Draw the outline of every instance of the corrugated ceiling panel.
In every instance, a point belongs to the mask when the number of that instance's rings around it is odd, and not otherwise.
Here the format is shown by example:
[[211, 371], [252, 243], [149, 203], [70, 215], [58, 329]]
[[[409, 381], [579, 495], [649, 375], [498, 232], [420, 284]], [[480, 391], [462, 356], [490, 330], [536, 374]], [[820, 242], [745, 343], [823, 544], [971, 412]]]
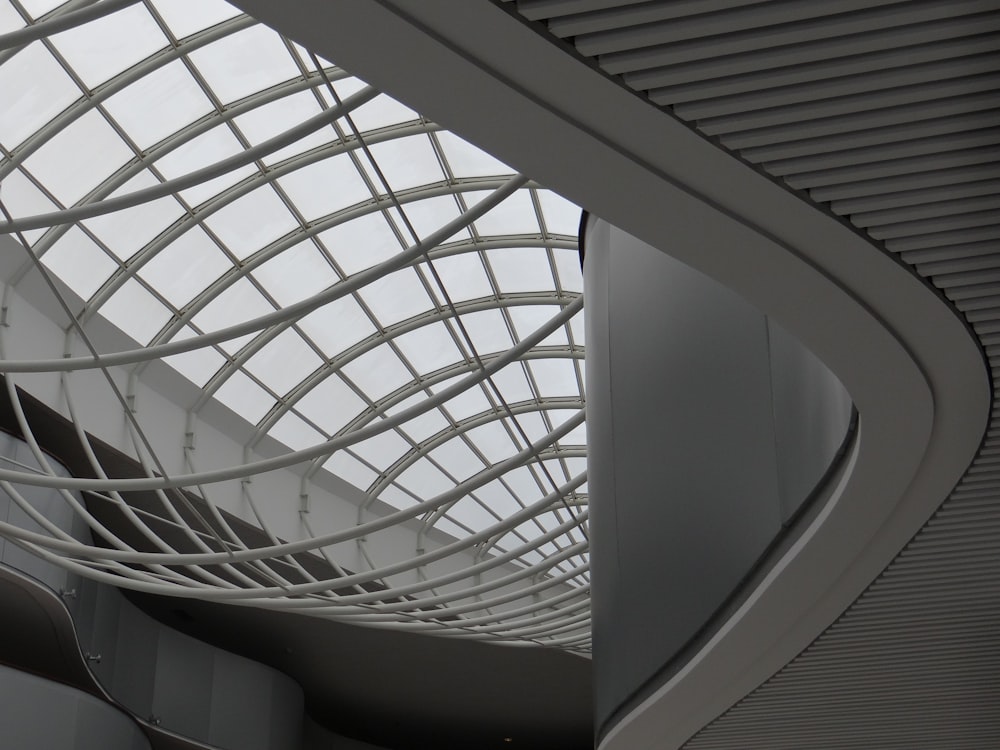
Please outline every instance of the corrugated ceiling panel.
[[[1000, 370], [1000, 54], [1000, 2], [981, 0], [895, 2], [684, 0], [611, 6], [607, 3], [522, 1], [516, 5], [529, 19], [546, 21], [552, 34], [572, 43], [605, 70], [727, 148], [862, 229], [940, 289], [966, 317], [985, 347], [995, 388]], [[801, 655], [686, 743], [691, 749], [754, 748], [1000, 748], [1000, 410], [994, 410], [986, 440], [972, 467], [941, 508], [865, 593]]]

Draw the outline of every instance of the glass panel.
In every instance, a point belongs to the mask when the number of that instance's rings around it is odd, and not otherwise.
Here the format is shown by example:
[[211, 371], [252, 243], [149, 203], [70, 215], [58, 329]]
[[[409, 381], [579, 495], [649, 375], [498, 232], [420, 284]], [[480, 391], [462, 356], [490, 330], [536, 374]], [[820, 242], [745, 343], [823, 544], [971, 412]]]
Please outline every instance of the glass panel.
[[514, 345], [501, 312], [496, 309], [461, 314], [462, 322], [477, 353], [482, 355], [504, 351]]
[[352, 297], [348, 296], [327, 304], [302, 319], [299, 324], [300, 328], [331, 358], [373, 334], [376, 330], [369, 318]]
[[[164, 358], [165, 362], [199, 386], [204, 386], [211, 378], [225, 363], [225, 358], [217, 351], [210, 347], [205, 347], [188, 352]], [[196, 335], [190, 327], [186, 327], [173, 336], [172, 340], [181, 340], [190, 338]]]
[[410, 490], [419, 497], [425, 499], [430, 499], [453, 488], [456, 484], [426, 459], [421, 458], [398, 476], [397, 483]]
[[582, 212], [580, 208], [550, 190], [537, 190], [536, 194], [541, 205], [547, 231], [551, 234], [562, 234], [571, 236], [575, 238], [578, 234]]
[[216, 399], [228, 406], [239, 415], [254, 424], [258, 423], [270, 410], [275, 405], [274, 398], [241, 371], [233, 371], [216, 392]]
[[[351, 118], [359, 131], [363, 132], [399, 123], [408, 122], [419, 119], [418, 114], [385, 94], [382, 94], [371, 101], [354, 110], [351, 114]], [[362, 87], [358, 85], [349, 87], [339, 83], [334, 87], [342, 100]], [[324, 97], [332, 105], [333, 99], [325, 89], [321, 89]], [[349, 127], [345, 127], [345, 132], [350, 132]], [[354, 83], [359, 83], [357, 79], [353, 79]]]
[[345, 273], [350, 275], [375, 265], [399, 253], [402, 246], [381, 211], [366, 215], [357, 217], [323, 232], [318, 236]]
[[542, 397], [579, 396], [579, 389], [574, 368], [570, 359], [539, 359], [531, 360], [528, 364]]
[[[523, 189], [516, 192], [476, 221], [475, 225], [480, 236], [522, 234], [540, 235], [540, 229], [532, 202], [529, 190]], [[465, 194], [470, 206], [475, 204], [487, 196], [487, 192], [476, 191]]]
[[[526, 542], [522, 539], [512, 533], [506, 535], [501, 538], [497, 545], [498, 549], [511, 550], [519, 548]], [[524, 552], [519, 556], [518, 561], [525, 566], [532, 566], [542, 561], [542, 556], [537, 552], [533, 550], [529, 550]]]
[[292, 413], [287, 413], [278, 420], [268, 431], [268, 435], [278, 440], [293, 450], [305, 449], [323, 441], [324, 437], [298, 416]]
[[378, 499], [396, 508], [403, 509], [414, 506], [417, 501], [412, 494], [395, 485], [391, 485], [381, 491]]
[[3, 104], [0, 108], [0, 141], [8, 150], [12, 150], [82, 95], [79, 89], [41, 42], [34, 42], [0, 65], [0, 89], [3, 93]]
[[323, 464], [324, 468], [363, 491], [367, 489], [375, 480], [379, 476], [376, 472], [367, 467], [344, 451], [339, 451]]
[[320, 366], [322, 361], [294, 330], [287, 329], [267, 343], [249, 359], [245, 366], [248, 372], [252, 373], [266, 386], [279, 395], [286, 394]]
[[[446, 420], [440, 410], [435, 408], [404, 423], [400, 428], [415, 441], [422, 442], [450, 426], [450, 422]], [[426, 398], [422, 393], [419, 398]]]
[[365, 403], [338, 375], [333, 374], [316, 385], [298, 401], [295, 408], [307, 416], [329, 435], [335, 434], [367, 408]]
[[[578, 476], [584, 473], [587, 469], [586, 459], [582, 457], [568, 457], [564, 459], [570, 478]], [[582, 443], [574, 440], [572, 444], [585, 445], [585, 435]], [[577, 429], [572, 432], [576, 433]]]
[[562, 408], [547, 409], [545, 414], [554, 429], [561, 425], [576, 414], [578, 413], [578, 409]]
[[[357, 78], [352, 76], [347, 76], [341, 79], [333, 81], [332, 84], [341, 100], [345, 99], [363, 89], [366, 84]], [[332, 104], [333, 100], [325, 90], [325, 86], [318, 90], [324, 93], [324, 98], [328, 104]], [[303, 59], [309, 59], [309, 54], [302, 48], [296, 44], [296, 49], [301, 54]], [[320, 63], [326, 65], [322, 56], [318, 56]]]
[[580, 257], [578, 252], [574, 250], [554, 249], [553, 254], [560, 283], [563, 290], [582, 293], [583, 289], [582, 270], [580, 264]]
[[[518, 423], [528, 438], [530, 443], [534, 444], [543, 439], [551, 430], [543, 420], [542, 416], [537, 412], [530, 412], [517, 415], [517, 419]], [[517, 432], [518, 438], [520, 440], [520, 432]]]
[[[482, 261], [478, 252], [470, 252], [441, 258], [432, 261], [437, 273], [453, 301], [461, 301], [493, 296], [493, 288], [484, 270]], [[432, 282], [431, 287], [438, 293], [437, 284]], [[428, 278], [433, 279], [428, 270]]]
[[373, 465], [384, 469], [389, 467], [405, 454], [411, 450], [412, 446], [394, 430], [389, 430], [352, 446], [352, 451]]
[[157, 0], [156, 5], [157, 10], [177, 39], [181, 39], [191, 34], [219, 23], [240, 13], [238, 9], [221, 0]]
[[4, 178], [2, 198], [6, 209], [14, 217], [25, 217], [57, 210], [57, 206], [47, 197], [18, 169], [14, 171]]
[[44, 264], [85, 300], [90, 298], [117, 269], [118, 265], [89, 237], [79, 227], [73, 226], [43, 255]]
[[65, 0], [21, 0], [21, 4], [32, 18], [36, 19], [56, 8], [64, 4]]
[[[105, 214], [86, 221], [85, 225], [115, 253], [122, 261], [130, 258], [140, 249], [183, 215], [183, 207], [172, 197], [165, 197], [154, 201], [147, 201], [133, 207]], [[133, 192], [160, 183], [147, 171], [143, 171], [131, 179], [111, 196], [127, 195]]]
[[262, 25], [257, 25], [226, 37], [206, 47], [193, 51], [189, 56], [221, 102], [227, 104], [286, 80], [298, 77], [300, 72], [277, 33]]
[[395, 323], [412, 317], [433, 307], [432, 303], [413, 268], [405, 268], [380, 278], [364, 287], [359, 294], [384, 327]]
[[377, 400], [411, 381], [413, 377], [388, 344], [383, 344], [353, 360], [342, 368], [344, 373], [373, 400]]
[[253, 271], [253, 275], [281, 306], [286, 306], [310, 297], [336, 283], [339, 279], [327, 261], [311, 241], [304, 241], [293, 247], [285, 250]]
[[485, 152], [450, 132], [444, 130], [436, 135], [454, 176], [458, 178], [503, 175], [513, 174], [514, 170]]
[[497, 518], [472, 498], [467, 497], [460, 500], [449, 508], [448, 513], [449, 517], [477, 532], [489, 528], [498, 522]]
[[121, 10], [51, 37], [52, 42], [87, 86], [92, 89], [168, 45], [168, 41], [151, 15], [141, 2]]
[[181, 61], [176, 61], [151, 72], [108, 99], [105, 104], [107, 110], [141, 149], [145, 149], [214, 109], [212, 104]]
[[[544, 467], [547, 471], [549, 476], [558, 484], [565, 483], [570, 478], [565, 471], [564, 466], [561, 460], [549, 459], [541, 462]], [[539, 475], [546, 484], [547, 488], [551, 486], [551, 481], [545, 476], [543, 472], [539, 471]]]
[[[219, 125], [180, 146], [156, 160], [155, 167], [166, 179], [174, 179], [214, 164], [230, 156], [242, 152], [242, 147], [227, 125]], [[246, 165], [185, 190], [179, 194], [191, 205], [197, 205], [258, 170], [252, 165]]]
[[[319, 113], [321, 109], [313, 91], [300, 91], [255, 108], [235, 119], [235, 123], [252, 146], [277, 136], [298, 125]], [[330, 142], [338, 139], [333, 128], [322, 128], [264, 157], [265, 163], [274, 164], [290, 156]]]
[[[536, 331], [559, 312], [559, 307], [552, 305], [533, 305], [529, 306], [511, 306], [508, 311], [517, 335], [519, 339], [523, 339]], [[562, 346], [569, 345], [565, 327], [561, 326], [540, 342], [537, 346]]]
[[475, 495], [495, 513], [502, 518], [508, 517], [522, 508], [524, 504], [519, 504], [511, 494], [497, 479], [474, 491]]
[[511, 437], [501, 423], [497, 421], [476, 427], [468, 431], [467, 435], [470, 439], [484, 455], [491, 464], [495, 464], [514, 455], [517, 451]]
[[581, 310], [569, 320], [569, 325], [573, 340], [576, 346], [581, 346], [585, 345], [585, 311]]
[[22, 27], [25, 25], [25, 21], [17, 11], [7, 2], [2, 2], [0, 5], [0, 33], [7, 33]]
[[487, 250], [487, 257], [502, 293], [512, 293], [551, 290], [555, 287], [546, 251], [542, 248], [507, 248]]
[[561, 438], [559, 442], [562, 446], [576, 445], [581, 446], [586, 446], [587, 442], [586, 427], [586, 423], [582, 423]]
[[524, 401], [534, 400], [534, 395], [524, 374], [524, 365], [520, 362], [513, 362], [492, 376], [492, 381], [500, 390], [508, 404]]
[[183, 308], [200, 292], [232, 267], [231, 262], [199, 226], [194, 226], [168, 244], [140, 269], [139, 275], [150, 283], [170, 302], [178, 308]]
[[269, 184], [254, 190], [222, 208], [205, 221], [208, 226], [233, 253], [239, 259], [245, 259], [271, 242], [298, 227], [298, 223]]
[[503, 475], [503, 480], [511, 489], [516, 496], [525, 504], [529, 504], [534, 501], [540, 499], [543, 495], [534, 476], [527, 467], [521, 466]]
[[[421, 134], [370, 145], [370, 151], [392, 190], [397, 192], [418, 186], [441, 182], [445, 177], [427, 135]], [[384, 188], [367, 161], [363, 160], [365, 167], [369, 169], [373, 182], [380, 192], [384, 192]]]
[[449, 517], [445, 516], [437, 519], [434, 528], [439, 531], [458, 539], [468, 536], [469, 531], [450, 519]]
[[[468, 417], [489, 411], [491, 407], [481, 388], [477, 386], [466, 390], [447, 401], [443, 406], [455, 421], [460, 421]], [[452, 384], [458, 378], [454, 378], [433, 387], [434, 392], [440, 392]]]
[[312, 220], [335, 212], [348, 206], [371, 199], [371, 192], [358, 173], [349, 155], [341, 154], [301, 168], [279, 179], [279, 184], [307, 220]]
[[134, 339], [143, 344], [148, 343], [172, 317], [170, 311], [150, 294], [143, 286], [133, 279], [128, 279], [99, 310], [101, 314]]
[[47, 140], [37, 151], [25, 160], [24, 166], [64, 205], [72, 205], [122, 165], [133, 157], [133, 153], [100, 114], [95, 111], [90, 111]]
[[[425, 238], [459, 216], [460, 212], [454, 198], [450, 196], [431, 197], [405, 203], [404, 207], [407, 217], [420, 239]], [[397, 213], [394, 209], [391, 213], [406, 238], [407, 246], [414, 244]], [[444, 241], [460, 239], [468, 239], [470, 235], [467, 230], [462, 229]]]
[[461, 361], [462, 357], [451, 336], [443, 323], [434, 323], [420, 328], [396, 338], [396, 344], [418, 373], [429, 373], [456, 362]]
[[460, 438], [455, 437], [432, 451], [429, 456], [447, 472], [457, 480], [462, 481], [486, 468], [484, 463]]
[[[193, 317], [193, 323], [202, 330], [207, 331], [217, 330], [259, 317], [274, 310], [273, 306], [264, 298], [250, 282], [245, 279], [239, 279], [220, 293]], [[256, 334], [250, 334], [225, 342], [219, 345], [230, 354], [236, 352]]]

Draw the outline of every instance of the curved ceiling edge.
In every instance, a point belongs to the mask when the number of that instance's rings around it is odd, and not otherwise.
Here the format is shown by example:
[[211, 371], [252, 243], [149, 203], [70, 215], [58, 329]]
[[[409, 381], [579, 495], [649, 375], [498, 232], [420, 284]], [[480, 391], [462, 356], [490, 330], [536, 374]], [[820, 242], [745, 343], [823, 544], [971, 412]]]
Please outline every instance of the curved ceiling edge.
[[[343, 65], [605, 219], [734, 288], [790, 330], [835, 372], [851, 393], [860, 414], [859, 439], [850, 470], [820, 514], [745, 604], [688, 666], [607, 737], [602, 747], [675, 747], [799, 652], [861, 592], [937, 507], [971, 461], [989, 414], [990, 388], [981, 350], [951, 307], [917, 277], [847, 225], [725, 153], [698, 134], [545, 40], [525, 33], [521, 23], [490, 3], [385, 3], [347, 10], [338, 7], [336, 23], [321, 23], [331, 10], [312, 0], [279, 17], [258, 0], [241, 0], [240, 4], [319, 52], [335, 49]], [[376, 23], [387, 31], [376, 41], [353, 30]], [[525, 143], [564, 143], [563, 149], [534, 149]], [[403, 75], [395, 62], [402, 51], [411, 64]]]

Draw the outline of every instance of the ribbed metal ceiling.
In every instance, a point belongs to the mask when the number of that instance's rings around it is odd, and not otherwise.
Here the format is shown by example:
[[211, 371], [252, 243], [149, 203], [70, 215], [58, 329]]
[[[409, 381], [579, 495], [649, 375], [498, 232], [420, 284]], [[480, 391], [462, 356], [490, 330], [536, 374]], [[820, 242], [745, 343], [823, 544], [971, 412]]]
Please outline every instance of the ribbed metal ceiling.
[[[613, 2], [594, 0], [518, 0], [516, 10], [569, 43], [604, 70], [726, 148], [861, 229], [940, 290], [966, 318], [981, 340], [996, 386], [1000, 363], [1000, 104], [1000, 3], [983, 0], [932, 1], [676, 0], [669, 2]], [[980, 748], [1000, 746], [1000, 425], [995, 409], [982, 448], [965, 476], [929, 522], [864, 594], [802, 654], [688, 741], [688, 748]]]

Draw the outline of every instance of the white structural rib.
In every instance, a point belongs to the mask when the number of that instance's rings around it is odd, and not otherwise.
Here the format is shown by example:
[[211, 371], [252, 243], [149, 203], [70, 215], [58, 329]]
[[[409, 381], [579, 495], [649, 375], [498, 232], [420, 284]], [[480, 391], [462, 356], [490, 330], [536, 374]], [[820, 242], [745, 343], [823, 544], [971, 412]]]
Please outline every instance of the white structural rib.
[[[0, 364], [17, 425], [44, 468], [44, 439], [21, 401], [26, 393], [69, 418], [88, 477], [0, 468], [0, 482], [34, 525], [2, 524], [0, 533], [38, 555], [89, 577], [144, 591], [298, 611], [370, 625], [514, 643], [589, 650], [589, 594], [583, 380], [582, 286], [576, 248], [580, 209], [446, 130], [223, 2], [178, 7], [152, 0], [36, 6], [5, 0], [0, 3], [0, 86], [9, 105], [0, 116], [0, 202], [4, 288]], [[18, 485], [52, 486], [100, 543], [76, 542], [31, 509]], [[113, 448], [131, 469], [123, 477], [94, 438]]]

